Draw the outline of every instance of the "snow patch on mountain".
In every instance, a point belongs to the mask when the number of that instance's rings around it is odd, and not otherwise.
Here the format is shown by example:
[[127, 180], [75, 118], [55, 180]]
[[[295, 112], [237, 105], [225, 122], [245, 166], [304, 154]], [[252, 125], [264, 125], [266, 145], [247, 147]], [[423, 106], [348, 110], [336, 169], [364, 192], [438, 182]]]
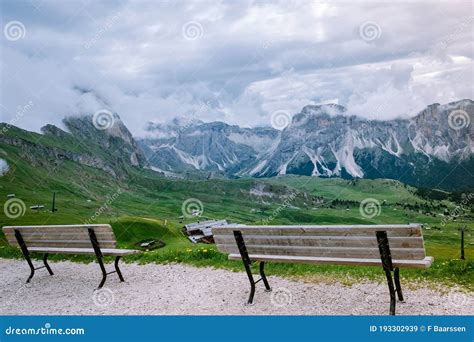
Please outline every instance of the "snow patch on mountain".
[[[287, 173], [329, 177], [335, 176], [370, 177], [377, 177], [382, 174], [376, 170], [383, 170], [383, 175], [398, 172], [416, 175], [418, 169], [426, 169], [428, 164], [435, 161], [449, 162], [470, 159], [474, 152], [474, 133], [473, 124], [474, 102], [470, 100], [464, 100], [444, 105], [435, 104], [429, 106], [412, 119], [400, 119], [388, 121], [366, 121], [359, 117], [349, 115], [344, 107], [333, 104], [305, 106], [300, 113], [294, 115], [289, 126], [281, 131], [268, 127], [244, 128], [219, 122], [206, 123], [199, 121], [176, 121], [171, 123], [151, 126], [150, 132], [156, 132], [157, 136], [143, 140], [141, 144], [149, 147], [149, 160], [154, 160], [156, 167], [177, 172], [191, 169], [222, 172], [233, 175], [263, 177], [289, 174]], [[468, 113], [471, 124], [467, 127], [457, 130], [450, 127], [448, 117], [451, 111], [461, 109]]]
[[248, 172], [250, 175], [254, 175], [262, 171], [262, 169], [266, 166], [267, 162], [267, 160], [265, 159], [261, 161], [255, 166], [255, 167]]
[[387, 141], [385, 142], [381, 141], [378, 137], [376, 140], [379, 146], [385, 151], [397, 157], [400, 157], [403, 152], [403, 150], [397, 138], [394, 133], [395, 132], [390, 132]]
[[345, 136], [343, 144], [341, 148], [337, 150], [333, 149], [333, 153], [337, 160], [337, 174], [340, 175], [341, 167], [344, 167], [347, 172], [354, 177], [362, 178], [364, 174], [362, 170], [359, 165], [355, 162], [354, 157], [354, 144], [353, 133], [349, 131]]
[[180, 160], [186, 164], [190, 165], [197, 169], [201, 169], [207, 165], [207, 161], [203, 155], [195, 156], [193, 156], [186, 152], [179, 149], [174, 146], [170, 147], [177, 155]]

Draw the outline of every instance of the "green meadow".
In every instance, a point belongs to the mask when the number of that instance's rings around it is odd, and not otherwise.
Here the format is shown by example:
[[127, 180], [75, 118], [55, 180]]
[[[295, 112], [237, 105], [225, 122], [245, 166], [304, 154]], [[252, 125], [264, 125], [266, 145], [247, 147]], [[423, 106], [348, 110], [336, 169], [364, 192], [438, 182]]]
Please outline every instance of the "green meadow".
[[[125, 258], [125, 262], [187, 263], [191, 265], [243, 270], [241, 262], [230, 261], [211, 244], [195, 244], [190, 242], [183, 232], [183, 225], [197, 219], [182, 219], [182, 204], [186, 199], [195, 198], [202, 202], [204, 210], [201, 218], [226, 219], [230, 222], [248, 224], [366, 224], [397, 223], [422, 223], [427, 255], [435, 257], [435, 261], [431, 268], [424, 270], [402, 269], [402, 281], [413, 283], [424, 280], [443, 287], [458, 285], [470, 290], [474, 289], [474, 255], [473, 218], [471, 210], [466, 208], [455, 218], [448, 216], [458, 205], [446, 199], [435, 200], [418, 196], [416, 189], [392, 180], [352, 180], [289, 176], [266, 179], [232, 179], [188, 180], [163, 178], [148, 170], [131, 170], [129, 178], [119, 181], [98, 170], [65, 161], [57, 168], [31, 168], [25, 160], [19, 159], [10, 173], [0, 178], [0, 192], [3, 206], [8, 194], [14, 194], [26, 204], [24, 216], [9, 218], [0, 210], [0, 225], [107, 223], [112, 225], [120, 248], [135, 248], [138, 241], [150, 238], [163, 240], [166, 246]], [[384, 274], [379, 267], [324, 266], [316, 265], [269, 263], [267, 274], [301, 278], [307, 280], [338, 281], [349, 284], [364, 279], [384, 280]], [[359, 211], [360, 201], [372, 197], [381, 203], [379, 215], [365, 219]], [[0, 233], [0, 258], [21, 258], [21, 253], [8, 245], [4, 235]], [[53, 255], [52, 260], [68, 259], [79, 262], [92, 262], [94, 257]], [[465, 260], [460, 260], [460, 227], [466, 225], [465, 240]], [[52, 191], [57, 193], [57, 212], [51, 213]], [[30, 205], [46, 205], [44, 210], [31, 210]]]

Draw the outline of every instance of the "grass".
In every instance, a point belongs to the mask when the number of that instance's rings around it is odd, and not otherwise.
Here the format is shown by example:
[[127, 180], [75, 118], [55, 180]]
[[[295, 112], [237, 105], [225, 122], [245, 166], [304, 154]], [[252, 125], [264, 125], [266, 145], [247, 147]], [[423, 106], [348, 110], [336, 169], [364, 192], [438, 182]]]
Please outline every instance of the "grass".
[[[112, 178], [102, 171], [67, 161], [56, 168], [33, 168], [22, 158], [8, 164], [16, 166], [6, 175], [0, 178], [0, 195], [6, 202], [6, 195], [13, 193], [26, 204], [26, 211], [24, 215], [14, 219], [6, 217], [0, 210], [0, 225], [67, 224], [90, 222], [112, 224], [120, 248], [135, 248], [135, 243], [143, 239], [158, 238], [166, 243], [165, 247], [124, 258], [129, 262], [184, 263], [197, 266], [207, 266], [242, 271], [242, 263], [227, 260], [226, 256], [217, 251], [213, 245], [193, 244], [181, 232], [184, 223], [179, 218], [183, 201], [189, 198], [198, 198], [204, 205], [204, 216], [219, 219], [226, 219], [236, 223], [259, 224], [270, 217], [274, 218], [269, 224], [358, 224], [403, 223], [415, 222], [425, 224], [424, 235], [427, 254], [435, 258], [434, 266], [425, 270], [402, 269], [403, 281], [415, 281], [423, 280], [448, 286], [458, 285], [474, 290], [474, 244], [472, 218], [471, 213], [466, 213], [455, 222], [450, 221], [442, 228], [442, 209], [420, 210], [407, 209], [400, 204], [406, 203], [424, 205], [444, 205], [449, 211], [455, 204], [448, 202], [427, 201], [416, 196], [415, 189], [392, 180], [360, 180], [356, 181], [293, 176], [268, 179], [207, 180], [173, 180], [159, 177], [147, 170], [130, 170], [130, 178], [122, 181]], [[343, 282], [351, 282], [360, 279], [371, 279], [383, 281], [383, 274], [378, 267], [357, 267], [326, 265], [283, 264], [272, 263], [268, 267], [269, 274], [312, 279], [332, 279]], [[358, 203], [367, 198], [375, 198], [382, 203], [380, 215], [370, 219], [360, 216]], [[7, 258], [21, 257], [19, 251], [9, 246], [4, 236], [0, 233], [0, 257]], [[460, 218], [467, 224], [465, 261], [459, 260], [460, 233], [458, 229]], [[92, 257], [54, 255], [51, 259], [84, 262], [93, 261]], [[18, 153], [13, 146], [2, 145], [0, 156], [7, 159]], [[57, 192], [57, 212], [50, 213], [52, 190]], [[30, 205], [43, 204], [48, 208], [38, 212], [29, 209]], [[289, 207], [284, 205], [288, 195], [297, 192]], [[336, 199], [355, 202], [335, 205], [331, 201]], [[257, 186], [264, 191], [251, 195], [249, 191]], [[313, 201], [322, 198], [324, 202], [316, 205]], [[96, 215], [100, 208], [101, 215]]]
[[[167, 221], [165, 226], [164, 221], [159, 219], [128, 216], [117, 218], [110, 217], [110, 220], [99, 220], [111, 224], [117, 237], [119, 248], [134, 248], [137, 241], [150, 238], [158, 238], [166, 243], [165, 247], [125, 258], [126, 262], [184, 263], [201, 267], [206, 266], [229, 269], [235, 271], [242, 271], [242, 263], [235, 261], [229, 261], [225, 255], [217, 251], [214, 245], [192, 244], [181, 232], [180, 223]], [[426, 270], [417, 270], [407, 269], [402, 271], [403, 279], [408, 279], [413, 281], [426, 280], [435, 283], [450, 285], [458, 284], [472, 290], [474, 265], [473, 261], [462, 261], [457, 259], [456, 250], [453, 246], [456, 239], [452, 236], [448, 239], [444, 239], [450, 234], [437, 232], [425, 232], [427, 254], [435, 256], [435, 262], [432, 267]], [[383, 281], [383, 275], [377, 267], [357, 267], [324, 265], [282, 264], [273, 263], [268, 266], [268, 274], [294, 277], [332, 279], [343, 282], [351, 282], [361, 278]], [[52, 213], [37, 213], [33, 220], [24, 221], [16, 224], [47, 223], [65, 223], [78, 222]], [[8, 246], [4, 240], [0, 238], [0, 257], [21, 257], [20, 252]], [[70, 256], [52, 255], [51, 260], [63, 260], [67, 259], [82, 262], [88, 262], [93, 261], [93, 257], [85, 256]], [[472, 260], [473, 250], [469, 247], [466, 251], [467, 260]]]

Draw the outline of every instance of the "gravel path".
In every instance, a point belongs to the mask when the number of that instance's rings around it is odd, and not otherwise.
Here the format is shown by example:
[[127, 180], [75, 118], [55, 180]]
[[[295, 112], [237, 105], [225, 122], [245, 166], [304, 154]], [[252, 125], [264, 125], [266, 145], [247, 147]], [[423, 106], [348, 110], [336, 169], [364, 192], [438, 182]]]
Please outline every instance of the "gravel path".
[[[111, 274], [103, 290], [93, 292], [100, 279], [100, 271], [97, 264], [79, 264], [68, 262], [50, 263], [55, 275], [50, 277], [44, 269], [38, 270], [31, 284], [25, 285], [24, 281], [30, 272], [27, 264], [21, 260], [0, 259], [0, 314], [33, 314], [37, 315], [56, 314], [83, 315], [198, 315], [202, 314], [221, 315], [273, 315], [386, 315], [389, 308], [389, 297], [386, 285], [370, 282], [349, 286], [339, 284], [307, 283], [271, 276], [269, 281], [274, 290], [270, 293], [263, 292], [263, 284], [258, 284], [253, 307], [243, 305], [248, 295], [249, 285], [245, 273], [207, 268], [197, 268], [178, 264], [166, 265], [149, 264], [145, 265], [123, 264], [122, 269], [126, 282], [120, 283], [115, 274]], [[397, 303], [397, 314], [416, 315], [474, 315], [474, 295], [459, 292], [455, 290], [443, 295], [428, 288], [413, 290], [404, 288], [405, 303]], [[107, 265], [108, 269], [114, 266]]]

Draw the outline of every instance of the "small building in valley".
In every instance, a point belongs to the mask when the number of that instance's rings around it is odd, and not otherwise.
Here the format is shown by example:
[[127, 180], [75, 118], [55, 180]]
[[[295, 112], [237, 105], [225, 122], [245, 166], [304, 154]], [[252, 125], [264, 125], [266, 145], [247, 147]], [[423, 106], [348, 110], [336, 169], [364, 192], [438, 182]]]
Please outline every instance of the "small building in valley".
[[224, 226], [230, 224], [225, 220], [206, 220], [204, 221], [199, 221], [188, 224], [187, 223], [184, 227], [188, 236], [189, 240], [195, 243], [201, 242], [210, 243], [214, 243], [212, 232], [212, 227], [217, 226]]

